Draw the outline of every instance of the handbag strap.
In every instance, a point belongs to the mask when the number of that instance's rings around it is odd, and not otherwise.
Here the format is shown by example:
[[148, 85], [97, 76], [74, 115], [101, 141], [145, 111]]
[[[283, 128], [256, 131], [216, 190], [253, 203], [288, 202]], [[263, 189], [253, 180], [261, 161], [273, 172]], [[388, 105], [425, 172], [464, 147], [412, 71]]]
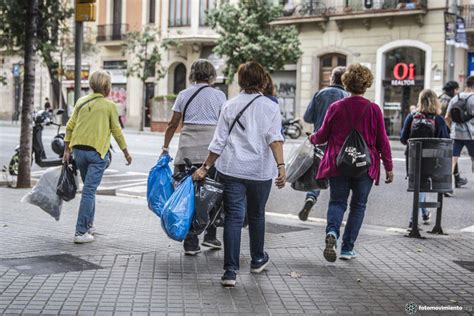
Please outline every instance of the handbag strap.
[[229, 130], [229, 134], [231, 133], [236, 123], [238, 123], [240, 127], [244, 130], [245, 130], [245, 127], [241, 124], [240, 119], [243, 114], [250, 106], [255, 100], [262, 96], [263, 95], [259, 95], [254, 98], [238, 113], [236, 117], [233, 121], [231, 125]]
[[206, 85], [201, 87], [195, 91], [193, 95], [190, 97], [185, 105], [182, 116], [182, 121], [184, 125], [185, 116], [188, 108], [188, 107], [195, 97], [205, 88], [210, 87], [209, 85]]
[[78, 111], [80, 111], [85, 105], [94, 100], [99, 98], [103, 98], [103, 96], [97, 96], [95, 97], [90, 99], [86, 101], [80, 105], [78, 107]]

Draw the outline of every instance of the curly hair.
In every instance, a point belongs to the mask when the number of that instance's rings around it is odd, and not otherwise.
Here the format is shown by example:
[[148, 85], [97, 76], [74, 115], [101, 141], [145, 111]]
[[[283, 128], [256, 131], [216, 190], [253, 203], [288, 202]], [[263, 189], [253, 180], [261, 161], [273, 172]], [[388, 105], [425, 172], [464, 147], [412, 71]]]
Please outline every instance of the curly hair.
[[346, 89], [348, 91], [354, 94], [364, 94], [368, 88], [372, 85], [374, 77], [370, 69], [367, 67], [360, 64], [352, 64], [347, 67], [345, 72], [342, 77], [342, 82]]
[[192, 63], [190, 72], [189, 77], [189, 81], [193, 83], [198, 82], [208, 82], [210, 85], [216, 78], [216, 71], [214, 67], [208, 60], [204, 59], [198, 59]]
[[237, 72], [238, 76], [238, 83], [241, 89], [246, 93], [260, 93], [264, 91], [267, 84], [266, 71], [263, 66], [256, 62], [252, 61], [240, 65]]

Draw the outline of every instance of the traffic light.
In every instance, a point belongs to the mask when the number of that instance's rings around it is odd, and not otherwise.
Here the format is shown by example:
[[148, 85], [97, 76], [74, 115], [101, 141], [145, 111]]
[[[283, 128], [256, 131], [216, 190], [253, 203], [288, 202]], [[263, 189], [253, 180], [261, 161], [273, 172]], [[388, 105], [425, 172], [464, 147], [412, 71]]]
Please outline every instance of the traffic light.
[[94, 22], [96, 19], [96, 0], [76, 0], [75, 15], [75, 20], [78, 22]]
[[371, 0], [364, 0], [364, 7], [367, 9], [371, 9], [373, 5], [373, 2], [375, 1]]

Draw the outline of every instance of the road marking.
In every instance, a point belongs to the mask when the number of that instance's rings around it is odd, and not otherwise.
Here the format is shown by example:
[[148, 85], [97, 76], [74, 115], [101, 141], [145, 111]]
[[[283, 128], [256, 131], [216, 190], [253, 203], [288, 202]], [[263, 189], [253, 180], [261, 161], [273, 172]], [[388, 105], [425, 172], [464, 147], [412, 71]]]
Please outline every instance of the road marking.
[[463, 232], [469, 232], [474, 233], [474, 225], [472, 226], [471, 226], [464, 228], [459, 231]]
[[[270, 212], [265, 212], [265, 214], [270, 216], [283, 218], [294, 219], [300, 221], [298, 216], [293, 214], [285, 214]], [[303, 223], [306, 223], [311, 222], [315, 223], [319, 223], [326, 224], [327, 223], [326, 219], [313, 217], [308, 217], [308, 220]], [[302, 223], [304, 222], [302, 221], [301, 221]], [[345, 222], [342, 223], [345, 224]]]
[[391, 228], [387, 228], [385, 231], [389, 232], [402, 233], [404, 234], [407, 233], [407, 229], [394, 227], [389, 227]]

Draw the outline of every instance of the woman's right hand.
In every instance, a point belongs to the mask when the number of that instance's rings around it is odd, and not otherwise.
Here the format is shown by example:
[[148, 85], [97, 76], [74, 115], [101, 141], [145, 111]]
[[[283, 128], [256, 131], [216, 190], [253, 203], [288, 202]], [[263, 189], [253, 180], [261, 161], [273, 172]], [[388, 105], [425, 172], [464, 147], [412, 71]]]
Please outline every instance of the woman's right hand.
[[284, 166], [278, 168], [278, 176], [275, 180], [275, 185], [280, 189], [284, 187], [286, 182], [286, 171]]
[[386, 178], [385, 183], [392, 183], [394, 178], [394, 174], [393, 171], [387, 171], [386, 174]]

